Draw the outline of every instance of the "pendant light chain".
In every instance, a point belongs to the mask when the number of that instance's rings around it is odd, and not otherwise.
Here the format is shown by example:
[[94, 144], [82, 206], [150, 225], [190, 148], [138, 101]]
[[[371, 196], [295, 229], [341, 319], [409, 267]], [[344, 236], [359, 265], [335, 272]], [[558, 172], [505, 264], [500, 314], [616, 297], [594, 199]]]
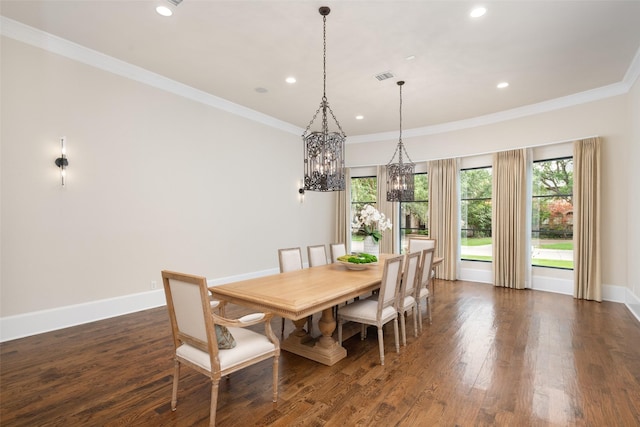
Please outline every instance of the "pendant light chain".
[[[323, 95], [319, 106], [301, 137], [304, 143], [304, 186], [302, 190], [321, 191], [343, 191], [345, 187], [344, 148], [346, 136], [329, 105], [326, 92], [327, 78], [327, 72], [326, 67], [327, 55], [326, 18], [330, 11], [330, 7], [320, 7], [319, 12], [323, 17]], [[309, 131], [320, 111], [322, 111], [321, 131]], [[330, 132], [328, 126], [328, 118], [327, 109], [338, 127], [339, 132]]]

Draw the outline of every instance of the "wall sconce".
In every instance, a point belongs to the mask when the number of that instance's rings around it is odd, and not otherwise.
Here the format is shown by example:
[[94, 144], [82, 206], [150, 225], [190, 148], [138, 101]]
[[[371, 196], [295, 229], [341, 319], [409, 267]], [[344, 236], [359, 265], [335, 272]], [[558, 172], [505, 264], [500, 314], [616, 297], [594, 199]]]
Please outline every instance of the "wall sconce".
[[66, 150], [65, 141], [66, 137], [60, 137], [61, 147], [61, 156], [55, 160], [55, 164], [60, 168], [61, 174], [61, 182], [62, 186], [65, 186], [66, 167], [69, 165], [68, 160], [66, 157]]
[[302, 186], [298, 189], [299, 197], [299, 202], [302, 203], [304, 202], [305, 191], [304, 186], [304, 180], [301, 180], [300, 185]]

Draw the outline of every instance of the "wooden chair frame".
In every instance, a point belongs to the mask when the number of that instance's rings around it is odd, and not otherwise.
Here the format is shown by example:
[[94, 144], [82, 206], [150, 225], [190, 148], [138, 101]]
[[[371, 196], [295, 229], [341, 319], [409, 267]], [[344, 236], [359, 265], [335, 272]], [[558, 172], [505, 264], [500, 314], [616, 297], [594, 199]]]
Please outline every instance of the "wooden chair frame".
[[[177, 405], [177, 395], [180, 371], [181, 365], [185, 365], [208, 377], [211, 381], [210, 426], [215, 426], [219, 382], [221, 377], [225, 376], [266, 359], [273, 358], [273, 401], [276, 402], [278, 397], [278, 373], [280, 349], [279, 341], [272, 330], [270, 321], [273, 315], [261, 313], [245, 316], [239, 319], [229, 319], [219, 316], [212, 312], [206, 278], [198, 276], [168, 271], [162, 271], [162, 277], [170, 320], [174, 345], [174, 373], [171, 404], [171, 409], [175, 412]], [[273, 344], [273, 349], [269, 351], [269, 345], [263, 341], [262, 345], [268, 350], [262, 350], [259, 354], [223, 368], [221, 364], [220, 352], [234, 350], [219, 350], [216, 337], [215, 325], [227, 326], [232, 331], [261, 323], [264, 323], [266, 339]], [[183, 311], [178, 315], [174, 303], [174, 291], [178, 292], [180, 298], [194, 291], [188, 288], [172, 289], [172, 281], [182, 282], [193, 286], [200, 296], [200, 307], [194, 307], [186, 317]], [[185, 348], [192, 354], [198, 350], [207, 353], [209, 357], [208, 363], [211, 369], [206, 369], [201, 363], [196, 363], [188, 358], [178, 355], [187, 353], [178, 349]], [[252, 331], [246, 331], [253, 336], [261, 335]], [[198, 323], [201, 320], [204, 324], [204, 331]], [[243, 344], [237, 339], [237, 347]], [[202, 319], [197, 315], [201, 309]]]

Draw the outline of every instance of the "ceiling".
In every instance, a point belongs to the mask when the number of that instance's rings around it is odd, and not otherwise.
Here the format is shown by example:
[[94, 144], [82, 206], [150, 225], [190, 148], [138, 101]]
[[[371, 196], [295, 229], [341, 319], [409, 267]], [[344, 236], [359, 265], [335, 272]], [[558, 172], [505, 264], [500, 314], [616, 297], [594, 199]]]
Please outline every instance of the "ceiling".
[[[327, 99], [347, 136], [397, 131], [399, 126], [399, 80], [407, 81], [403, 88], [403, 129], [426, 127], [482, 116], [563, 97], [623, 81], [640, 46], [640, 1], [483, 1], [488, 11], [482, 18], [471, 18], [468, 13], [479, 3], [464, 1], [371, 1], [185, 0], [175, 8], [167, 0], [29, 0], [0, 0], [0, 13], [4, 16], [257, 111], [303, 129], [307, 127], [323, 96], [322, 17], [317, 10], [321, 6], [332, 7], [327, 20]], [[154, 10], [161, 3], [175, 10], [171, 17], [161, 17]], [[390, 71], [395, 77], [380, 82], [375, 76]], [[501, 80], [511, 83], [507, 89], [495, 88]], [[289, 75], [298, 79], [294, 85], [284, 82]]]

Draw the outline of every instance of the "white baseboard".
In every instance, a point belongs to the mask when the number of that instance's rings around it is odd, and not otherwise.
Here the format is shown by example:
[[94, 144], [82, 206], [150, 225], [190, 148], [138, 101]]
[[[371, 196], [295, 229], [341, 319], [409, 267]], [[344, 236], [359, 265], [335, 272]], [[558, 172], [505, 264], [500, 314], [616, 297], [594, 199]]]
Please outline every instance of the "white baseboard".
[[640, 323], [640, 298], [634, 294], [631, 290], [625, 288], [626, 293], [625, 298], [625, 304], [630, 311]]
[[167, 303], [162, 288], [152, 291], [95, 301], [51, 309], [0, 318], [0, 342], [3, 342], [24, 337], [56, 330], [113, 317], [164, 305]]
[[[157, 289], [152, 291], [57, 308], [28, 313], [0, 318], [0, 342], [7, 341], [87, 323], [166, 305], [163, 289]], [[624, 303], [640, 323], [640, 299], [630, 290], [621, 286], [603, 285], [603, 300]], [[534, 277], [534, 290], [572, 295], [573, 290], [571, 282], [567, 287], [567, 280]], [[228, 277], [208, 280], [209, 287], [277, 273], [278, 269], [270, 269], [251, 273]], [[491, 283], [491, 272], [481, 270], [463, 269], [459, 279], [483, 283]]]
[[[0, 342], [7, 341], [56, 330], [122, 315], [157, 307], [166, 305], [163, 288], [151, 291], [84, 303], [0, 318]], [[223, 278], [208, 280], [208, 286], [214, 286], [277, 273], [279, 269], [270, 269], [251, 273]]]

